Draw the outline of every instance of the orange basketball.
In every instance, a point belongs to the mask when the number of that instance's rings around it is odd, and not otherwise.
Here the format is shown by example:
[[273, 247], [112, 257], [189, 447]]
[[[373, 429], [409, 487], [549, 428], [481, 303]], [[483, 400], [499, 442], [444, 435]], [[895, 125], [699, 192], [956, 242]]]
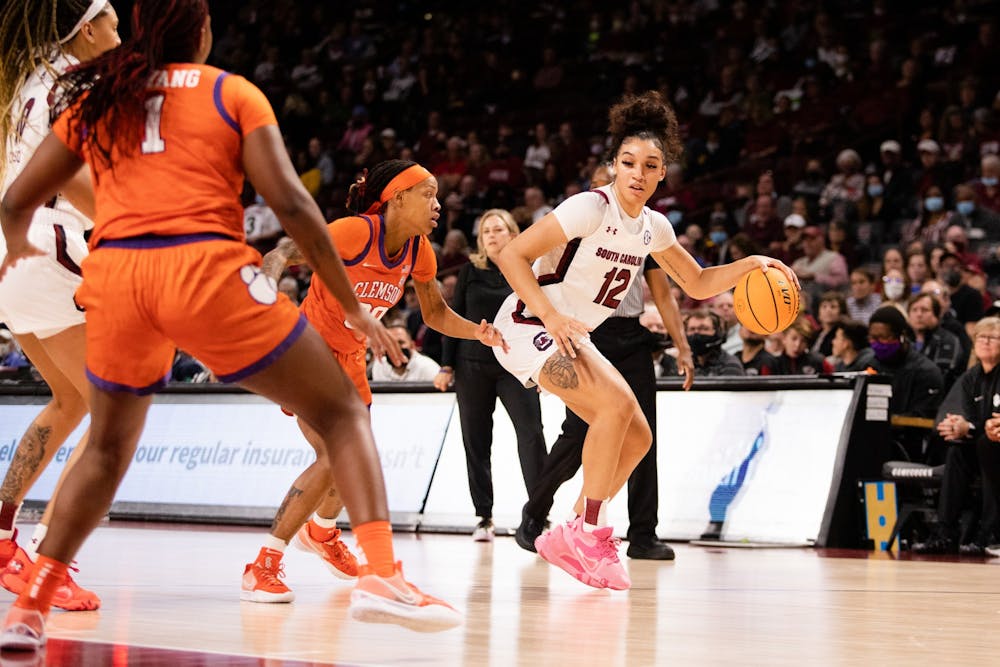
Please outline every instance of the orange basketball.
[[799, 312], [799, 296], [798, 291], [781, 270], [772, 267], [765, 273], [759, 269], [755, 269], [745, 274], [737, 283], [734, 294], [734, 310], [740, 322], [753, 332], [766, 335], [784, 330], [795, 320]]

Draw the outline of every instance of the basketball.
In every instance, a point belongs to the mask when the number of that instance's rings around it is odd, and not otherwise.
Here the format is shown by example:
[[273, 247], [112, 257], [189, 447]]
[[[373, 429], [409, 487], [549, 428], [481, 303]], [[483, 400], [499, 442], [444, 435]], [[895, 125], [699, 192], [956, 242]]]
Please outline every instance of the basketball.
[[797, 318], [799, 310], [799, 296], [798, 291], [781, 270], [772, 267], [765, 273], [759, 269], [755, 269], [745, 274], [737, 283], [734, 294], [734, 310], [740, 322], [753, 332], [766, 335], [784, 330]]

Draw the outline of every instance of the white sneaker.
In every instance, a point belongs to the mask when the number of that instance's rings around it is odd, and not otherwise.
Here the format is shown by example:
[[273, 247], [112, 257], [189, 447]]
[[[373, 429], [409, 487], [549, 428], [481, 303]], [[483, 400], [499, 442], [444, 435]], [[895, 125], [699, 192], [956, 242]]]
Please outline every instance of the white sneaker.
[[25, 652], [38, 652], [45, 646], [46, 641], [44, 616], [39, 611], [11, 607], [5, 620], [2, 632], [0, 636], [0, 651]]
[[494, 540], [495, 530], [492, 519], [482, 519], [476, 526], [472, 535], [472, 539], [476, 542], [491, 542]]
[[985, 547], [985, 555], [992, 557], [1000, 557], [1000, 544], [992, 544]]

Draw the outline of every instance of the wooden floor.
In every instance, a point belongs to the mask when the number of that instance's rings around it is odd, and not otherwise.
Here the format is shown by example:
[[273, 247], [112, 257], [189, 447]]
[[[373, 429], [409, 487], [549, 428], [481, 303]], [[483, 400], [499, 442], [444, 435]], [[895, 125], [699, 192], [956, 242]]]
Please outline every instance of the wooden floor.
[[[996, 664], [996, 629], [1000, 624], [1000, 561], [899, 560], [862, 552], [823, 553], [808, 549], [705, 548], [678, 544], [676, 563], [625, 560], [634, 584], [630, 592], [591, 590], [504, 537], [491, 544], [474, 544], [468, 536], [399, 534], [395, 543], [410, 580], [467, 612], [465, 626], [442, 633], [425, 635], [392, 626], [360, 624], [346, 617], [351, 584], [334, 579], [312, 555], [290, 549], [286, 559], [287, 581], [298, 597], [291, 605], [265, 605], [238, 601], [242, 565], [255, 555], [263, 530], [139, 524], [113, 524], [99, 528], [80, 554], [78, 580], [103, 596], [103, 607], [99, 612], [52, 613], [47, 664], [242, 665], [328, 664], [387, 665], [727, 665], [737, 661], [744, 665]], [[190, 654], [143, 651], [139, 647], [196, 651]]]

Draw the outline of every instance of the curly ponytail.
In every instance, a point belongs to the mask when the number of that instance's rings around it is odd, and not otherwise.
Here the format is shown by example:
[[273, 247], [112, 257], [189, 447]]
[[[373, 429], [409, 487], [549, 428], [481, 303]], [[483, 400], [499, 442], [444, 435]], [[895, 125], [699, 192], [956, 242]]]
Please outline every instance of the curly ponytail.
[[648, 91], [640, 95], [629, 95], [609, 109], [609, 125], [608, 130], [612, 138], [609, 156], [609, 161], [616, 157], [624, 141], [629, 138], [636, 138], [653, 140], [663, 152], [665, 165], [676, 162], [680, 159], [683, 149], [680, 139], [677, 119], [671, 107], [659, 91]]

